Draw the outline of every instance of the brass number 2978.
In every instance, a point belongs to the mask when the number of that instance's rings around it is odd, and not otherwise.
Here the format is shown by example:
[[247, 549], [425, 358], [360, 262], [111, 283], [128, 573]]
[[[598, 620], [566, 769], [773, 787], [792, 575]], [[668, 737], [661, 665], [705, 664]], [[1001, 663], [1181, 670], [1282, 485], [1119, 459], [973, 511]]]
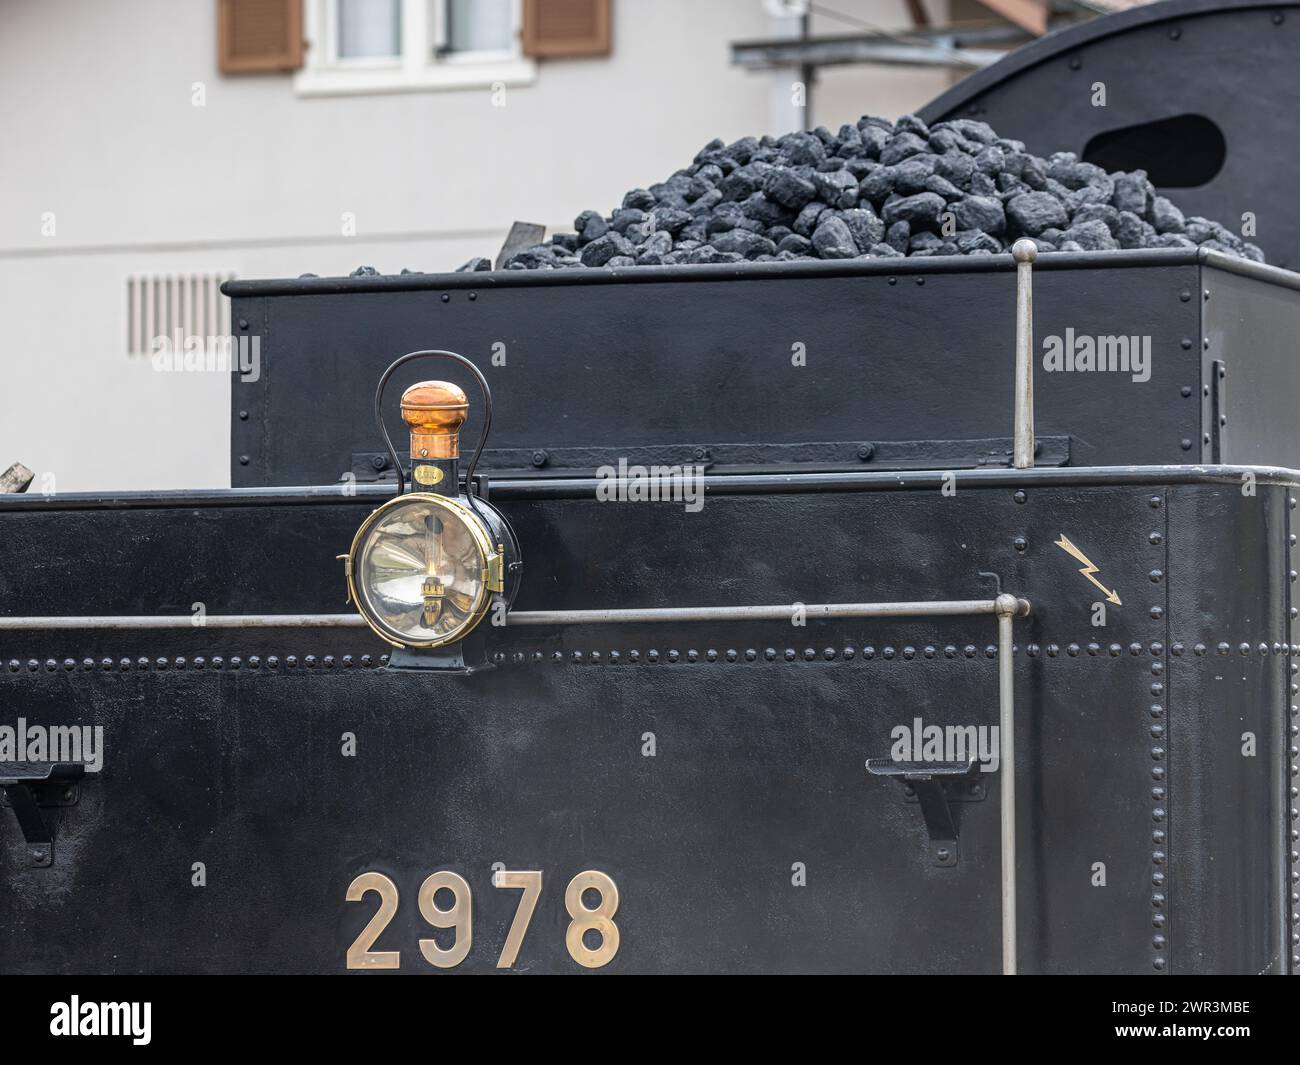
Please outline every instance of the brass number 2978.
[[[565, 935], [566, 948], [574, 960], [585, 967], [598, 969], [613, 959], [620, 945], [619, 930], [613, 919], [620, 901], [617, 886], [606, 873], [588, 870], [576, 875], [565, 888], [565, 907], [571, 919]], [[456, 934], [451, 947], [443, 948], [432, 938], [419, 939], [420, 952], [433, 967], [450, 968], [463, 962], [472, 947], [472, 894], [469, 884], [455, 872], [439, 871], [429, 876], [420, 886], [417, 899], [421, 916], [434, 928], [455, 928]], [[371, 949], [398, 910], [398, 889], [391, 879], [378, 872], [365, 872], [354, 879], [345, 893], [348, 902], [360, 902], [369, 891], [380, 895], [379, 908], [346, 952], [347, 969], [400, 969], [400, 952]], [[498, 871], [493, 874], [493, 886], [499, 889], [523, 889], [520, 900], [496, 967], [511, 968], [515, 962], [542, 889], [542, 871]], [[454, 897], [451, 905], [443, 909], [435, 901], [438, 892], [445, 889]], [[599, 934], [601, 944], [592, 950], [584, 941], [584, 933], [593, 930]], [[582, 896], [592, 890], [600, 897], [597, 906], [588, 908]]]

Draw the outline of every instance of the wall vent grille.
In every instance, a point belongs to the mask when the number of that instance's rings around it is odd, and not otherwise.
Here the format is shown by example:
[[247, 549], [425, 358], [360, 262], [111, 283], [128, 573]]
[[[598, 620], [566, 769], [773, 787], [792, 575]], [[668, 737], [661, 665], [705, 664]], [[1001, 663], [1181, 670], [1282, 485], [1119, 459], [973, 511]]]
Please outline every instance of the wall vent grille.
[[234, 273], [228, 271], [169, 274], [129, 275], [126, 282], [126, 352], [128, 356], [153, 355], [155, 338], [164, 336], [173, 341], [178, 329], [183, 337], [231, 336], [230, 301], [219, 292], [221, 284], [234, 278]]

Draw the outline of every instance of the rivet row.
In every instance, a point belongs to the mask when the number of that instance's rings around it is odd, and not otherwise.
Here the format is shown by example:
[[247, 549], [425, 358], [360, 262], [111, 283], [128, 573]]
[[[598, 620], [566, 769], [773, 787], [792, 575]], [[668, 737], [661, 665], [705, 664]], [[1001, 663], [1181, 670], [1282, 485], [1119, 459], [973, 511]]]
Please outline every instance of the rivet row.
[[4, 665], [8, 672], [53, 673], [83, 671], [118, 672], [141, 671], [228, 670], [293, 669], [301, 667], [311, 669], [356, 668], [369, 669], [388, 664], [388, 654], [376, 658], [370, 654], [337, 656], [330, 654], [320, 656], [309, 654], [304, 656], [219, 655], [186, 657], [104, 657], [25, 659], [10, 658]]

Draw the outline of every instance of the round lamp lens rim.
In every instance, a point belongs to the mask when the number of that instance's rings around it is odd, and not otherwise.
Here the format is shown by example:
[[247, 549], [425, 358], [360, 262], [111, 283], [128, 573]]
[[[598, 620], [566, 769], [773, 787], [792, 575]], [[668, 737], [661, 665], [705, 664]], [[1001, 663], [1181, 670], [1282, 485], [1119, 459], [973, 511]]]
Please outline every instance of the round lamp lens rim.
[[[372, 511], [358, 528], [349, 551], [347, 573], [350, 597], [359, 614], [373, 632], [387, 643], [397, 647], [423, 649], [437, 648], [458, 642], [475, 630], [489, 610], [492, 597], [488, 587], [488, 562], [494, 551], [490, 533], [483, 522], [466, 503], [456, 498], [432, 493], [410, 492], [396, 497]], [[371, 605], [367, 589], [359, 577], [361, 553], [378, 527], [393, 511], [409, 505], [421, 503], [444, 509], [466, 528], [477, 552], [480, 571], [480, 580], [475, 600], [463, 622], [444, 636], [428, 640], [414, 640], [383, 622]]]

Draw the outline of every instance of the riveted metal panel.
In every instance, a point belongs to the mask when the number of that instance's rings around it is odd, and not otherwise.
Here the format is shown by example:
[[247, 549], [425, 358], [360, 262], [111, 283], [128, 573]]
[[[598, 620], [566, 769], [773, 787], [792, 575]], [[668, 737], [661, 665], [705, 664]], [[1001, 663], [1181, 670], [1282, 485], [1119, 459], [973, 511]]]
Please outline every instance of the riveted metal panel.
[[1297, 520], [1297, 508], [1300, 504], [1300, 493], [1293, 487], [1287, 491], [1287, 514], [1285, 528], [1287, 579], [1285, 632], [1290, 641], [1289, 655], [1283, 665], [1282, 704], [1285, 708], [1282, 745], [1286, 752], [1280, 790], [1281, 809], [1280, 844], [1284, 858], [1281, 871], [1281, 894], [1286, 915], [1283, 926], [1289, 933], [1283, 956], [1286, 960], [1286, 973], [1300, 976], [1300, 605], [1297, 601], [1296, 582], [1300, 575], [1300, 524]]
[[1235, 464], [1272, 463], [1300, 469], [1300, 420], [1296, 416], [1296, 398], [1300, 393], [1300, 357], [1296, 349], [1296, 338], [1300, 333], [1300, 309], [1287, 289], [1257, 283], [1241, 274], [1209, 266], [1203, 272], [1199, 298], [1202, 308], [1202, 370], [1203, 440], [1208, 452], [1213, 441], [1215, 460]]
[[[489, 379], [497, 410], [483, 470], [516, 469], [523, 454], [545, 474], [550, 451], [577, 451], [598, 465], [645, 461], [666, 451], [708, 464], [769, 466], [774, 445], [805, 469], [825, 468], [824, 452], [842, 453], [864, 470], [887, 467], [897, 442], [943, 441], [930, 468], [944, 468], [961, 441], [999, 439], [1006, 443], [991, 459], [1007, 464], [1011, 418], [1015, 291], [1010, 256], [949, 259], [543, 272], [231, 283], [237, 319], [260, 341], [260, 376], [232, 384], [232, 485], [241, 486], [325, 484], [354, 473], [354, 455], [375, 456], [384, 449], [373, 424], [373, 382], [394, 357], [411, 350], [442, 346], [472, 357]], [[1200, 261], [1192, 251], [1162, 251], [1042, 256], [1035, 270], [1036, 337], [1149, 337], [1152, 373], [1147, 381], [1122, 372], [1046, 372], [1038, 347], [1035, 374], [1036, 434], [1068, 443], [1068, 463], [1077, 466], [1186, 462], [1202, 432], [1197, 401]], [[393, 382], [395, 389], [428, 375], [435, 363], [418, 363]], [[474, 440], [480, 428], [473, 412], [464, 435]], [[390, 433], [400, 432], [394, 403]]]
[[1285, 691], [1295, 649], [1288, 641], [1288, 501], [1295, 488], [1260, 484], [1244, 473], [1238, 482], [1212, 489], [1170, 488], [1168, 583], [1171, 639], [1168, 703], [1163, 714], [1152, 713], [1151, 727], [1164, 724], [1164, 732], [1151, 736], [1152, 762], [1152, 854], [1166, 854], [1153, 871], [1153, 898], [1163, 896], [1167, 903], [1153, 906], [1153, 945], [1163, 936], [1164, 948], [1153, 950], [1154, 960], [1168, 959], [1175, 972], [1208, 970], [1251, 974], [1284, 972], [1287, 960], [1283, 834], [1285, 761], [1282, 744], [1287, 720]]
[[[465, 969], [492, 970], [517, 897], [491, 887], [491, 863], [544, 870], [547, 885], [519, 967], [577, 970], [564, 947], [563, 885], [581, 869], [601, 869], [619, 884], [621, 945], [611, 971], [728, 970], [990, 972], [998, 970], [998, 794], [960, 804], [960, 860], [947, 869], [933, 863], [919, 809], [863, 763], [890, 754], [897, 726], [995, 722], [997, 649], [991, 619], [610, 627], [492, 633], [494, 671], [466, 678], [415, 677], [378, 668], [378, 651], [348, 635], [329, 645], [321, 632], [114, 634], [5, 633], [0, 643], [0, 720], [105, 726], [104, 766], [59, 817], [53, 864], [29, 866], [11, 820], [0, 823], [0, 861], [9, 905], [0, 914], [2, 953], [14, 970], [337, 970], [375, 905], [344, 902], [348, 882], [367, 869], [392, 877], [403, 901], [377, 948], [402, 950], [404, 971], [422, 971], [416, 889], [429, 872], [450, 868], [472, 884], [476, 940]], [[964, 473], [948, 495], [941, 475], [832, 477], [745, 489], [722, 477], [697, 515], [669, 505], [595, 504], [588, 486], [512, 483], [493, 496], [531, 548], [522, 608], [988, 595], [990, 571], [1035, 607], [1015, 631], [1022, 971], [1149, 971], [1237, 971], [1280, 940], [1280, 705], [1258, 684], [1242, 689], [1261, 737], [1257, 766], [1273, 760], [1273, 792], [1200, 753], [1232, 742], [1242, 727], [1220, 707], [1192, 643], [1171, 652], [1171, 627], [1237, 623], [1214, 612], [1227, 562], [1211, 537], [1176, 532], [1230, 515], [1238, 471], [1058, 471]], [[179, 590], [119, 579], [97, 583], [93, 609], [125, 613], [177, 607], [203, 590], [217, 610], [336, 610], [340, 584], [327, 576], [334, 545], [381, 495], [201, 493], [184, 502], [33, 500], [0, 505], [7, 544], [41, 545], [71, 573], [94, 562], [93, 543], [125, 574], [188, 532], [190, 548], [165, 555]], [[1240, 554], [1241, 602], [1281, 601], [1273, 552]], [[1152, 766], [1169, 765], [1165, 842], [1153, 841]], [[77, 586], [46, 581], [48, 613], [82, 612]], [[1067, 539], [1096, 566], [1092, 576], [1123, 601], [1097, 618], [1102, 593], [1059, 542]], [[1232, 529], [1237, 544], [1272, 535], [1277, 520], [1267, 508]], [[36, 581], [5, 574], [15, 602], [36, 603]], [[1248, 667], [1278, 676], [1286, 655], [1270, 651]], [[1149, 879], [1166, 867], [1172, 882], [1157, 908]], [[1260, 470], [1261, 494], [1279, 496], [1275, 474]], [[1253, 826], [1272, 793], [1271, 831]], [[205, 863], [207, 887], [192, 886], [193, 863]], [[1258, 894], [1223, 906], [1230, 886]], [[341, 755], [345, 732], [356, 736], [357, 757]]]

